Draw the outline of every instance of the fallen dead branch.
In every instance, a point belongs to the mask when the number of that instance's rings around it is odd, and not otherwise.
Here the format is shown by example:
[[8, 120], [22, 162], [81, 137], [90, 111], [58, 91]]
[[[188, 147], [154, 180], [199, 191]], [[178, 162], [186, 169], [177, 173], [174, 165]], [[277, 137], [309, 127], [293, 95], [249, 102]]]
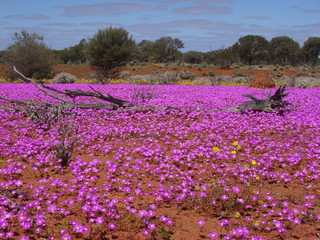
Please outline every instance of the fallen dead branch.
[[[297, 107], [291, 103], [287, 102], [282, 99], [288, 95], [288, 94], [284, 92], [286, 91], [285, 86], [278, 88], [274, 95], [270, 96], [270, 92], [269, 91], [265, 99], [259, 99], [249, 94], [243, 95], [242, 96], [246, 97], [251, 99], [253, 101], [247, 101], [232, 107], [220, 110], [221, 111], [242, 112], [252, 111], [255, 112], [268, 112], [266, 113], [276, 112], [280, 114], [282, 114], [285, 112], [294, 110]], [[287, 107], [290, 106], [289, 108]]]
[[[13, 109], [17, 111], [23, 111], [27, 113], [29, 117], [39, 119], [38, 109], [50, 110], [54, 109], [53, 114], [59, 116], [64, 113], [66, 109], [76, 108], [89, 109], [102, 109], [138, 112], [145, 111], [170, 110], [182, 110], [179, 108], [170, 106], [164, 107], [159, 107], [136, 104], [120, 99], [116, 98], [109, 94], [105, 95], [89, 86], [92, 91], [90, 92], [77, 89], [77, 90], [66, 89], [62, 91], [50, 86], [36, 82], [31, 79], [26, 77], [14, 67], [14, 71], [20, 75], [25, 82], [32, 84], [41, 92], [50, 97], [59, 101], [58, 103], [46, 102], [45, 101], [39, 102], [32, 100], [23, 101], [15, 99], [11, 99], [0, 96], [0, 99], [2, 99], [13, 104]], [[276, 91], [274, 95], [270, 96], [270, 91], [267, 95], [265, 99], [260, 99], [248, 94], [243, 96], [251, 99], [251, 101], [247, 101], [232, 107], [221, 109], [212, 109], [212, 111], [220, 111], [240, 113], [251, 111], [256, 112], [265, 112], [269, 113], [274, 112], [281, 114], [285, 112], [294, 110], [296, 106], [282, 99], [288, 95], [285, 92], [285, 85]], [[68, 97], [73, 100], [78, 97], [89, 97], [98, 100], [96, 103], [75, 103], [77, 102], [67, 100]]]

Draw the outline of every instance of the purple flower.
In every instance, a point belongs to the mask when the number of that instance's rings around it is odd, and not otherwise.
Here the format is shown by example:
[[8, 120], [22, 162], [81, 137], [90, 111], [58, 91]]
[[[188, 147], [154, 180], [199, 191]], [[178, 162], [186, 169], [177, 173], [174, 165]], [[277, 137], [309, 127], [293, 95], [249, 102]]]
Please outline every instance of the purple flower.
[[197, 223], [198, 225], [202, 227], [205, 223], [205, 221], [203, 220], [199, 220]]
[[167, 225], [171, 226], [173, 223], [174, 222], [170, 219], [169, 218], [166, 222]]
[[241, 235], [245, 236], [249, 234], [249, 232], [247, 228], [243, 227], [244, 228], [237, 228], [230, 231], [230, 234], [233, 235], [237, 235], [241, 236]]
[[99, 217], [95, 219], [96, 224], [98, 224], [99, 225], [104, 223], [104, 218], [103, 217]]
[[306, 202], [303, 204], [305, 206], [303, 207], [310, 208], [314, 205], [312, 203]]
[[157, 209], [157, 205], [153, 204], [152, 204], [148, 206], [150, 207], [149, 208], [153, 210]]
[[112, 230], [116, 228], [116, 225], [113, 223], [109, 223], [108, 226], [109, 229]]
[[140, 217], [144, 217], [148, 215], [148, 211], [144, 210], [140, 210], [139, 209], [138, 214]]
[[223, 226], [228, 226], [229, 225], [231, 221], [227, 219], [222, 219], [219, 224], [219, 225], [225, 227]]
[[274, 220], [273, 222], [275, 227], [277, 228], [281, 228], [282, 227], [282, 223], [280, 221]]
[[240, 192], [240, 188], [236, 187], [232, 187], [232, 191], [235, 193], [239, 193]]
[[148, 228], [151, 230], [155, 230], [156, 228], [156, 224], [152, 223], [150, 223], [149, 225], [148, 223]]
[[301, 220], [297, 218], [296, 217], [293, 221], [294, 224], [296, 225], [300, 225], [301, 224]]
[[62, 235], [61, 240], [71, 240], [72, 239], [70, 235], [66, 233], [67, 234]]
[[164, 216], [161, 216], [159, 219], [160, 221], [165, 222], [169, 219], [168, 218]]
[[142, 231], [142, 233], [144, 236], [148, 236], [150, 234], [149, 230], [144, 228]]
[[202, 191], [202, 192], [199, 193], [199, 196], [202, 197], [206, 197], [207, 195], [207, 193]]
[[272, 201], [273, 197], [271, 196], [267, 196], [266, 199], [268, 201]]
[[7, 232], [6, 234], [6, 238], [12, 238], [14, 235], [14, 233], [12, 232]]
[[230, 198], [226, 195], [222, 195], [221, 198], [222, 200], [226, 200]]
[[214, 232], [212, 232], [208, 234], [208, 236], [210, 239], [214, 239], [219, 237], [218, 233]]
[[18, 239], [21, 240], [29, 240], [29, 237], [27, 236], [22, 236]]

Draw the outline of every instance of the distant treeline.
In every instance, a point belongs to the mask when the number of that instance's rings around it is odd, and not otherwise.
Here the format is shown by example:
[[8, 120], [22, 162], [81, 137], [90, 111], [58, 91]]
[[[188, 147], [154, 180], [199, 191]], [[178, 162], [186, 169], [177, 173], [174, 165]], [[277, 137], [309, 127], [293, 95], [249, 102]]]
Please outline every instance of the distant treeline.
[[231, 47], [222, 47], [219, 49], [211, 49], [207, 52], [189, 51], [184, 53], [179, 51], [185, 47], [183, 41], [177, 38], [173, 38], [168, 36], [162, 37], [154, 41], [144, 40], [136, 43], [131, 35], [123, 28], [109, 28], [99, 30], [91, 39], [83, 39], [76, 45], [60, 50], [53, 50], [47, 47], [44, 42], [42, 36], [36, 33], [31, 33], [24, 30], [13, 35], [15, 43], [7, 47], [4, 51], [0, 51], [0, 62], [10, 65], [15, 65], [20, 67], [25, 75], [39, 78], [48, 75], [50, 68], [53, 64], [89, 64], [98, 69], [102, 79], [116, 74], [115, 69], [126, 64], [137, 65], [145, 63], [164, 63], [187, 64], [217, 65], [222, 68], [226, 68], [232, 64], [245, 65], [287, 65], [294, 66], [305, 65], [314, 66], [319, 65], [320, 45], [320, 37], [309, 37], [302, 46], [291, 38], [287, 36], [274, 37], [269, 41], [263, 37], [258, 35], [247, 35], [240, 38]]
[[[144, 40], [136, 44], [131, 57], [131, 63], [135, 64], [151, 62], [160, 63], [167, 63], [171, 62], [178, 63], [201, 64], [209, 65], [213, 64], [224, 67], [234, 63], [248, 65], [258, 65], [262, 64], [275, 65], [287, 65], [296, 66], [306, 64], [312, 66], [319, 64], [320, 46], [320, 37], [311, 37], [304, 42], [303, 46], [299, 46], [299, 43], [295, 41], [291, 38], [286, 36], [275, 37], [268, 41], [264, 37], [257, 35], [247, 35], [242, 37], [234, 44], [227, 48], [222, 47], [218, 49], [206, 52], [194, 51], [190, 51], [183, 53], [179, 50], [184, 47], [184, 43], [179, 38], [162, 37], [154, 41]], [[83, 39], [77, 45], [60, 50], [53, 50], [61, 64], [84, 64], [88, 63], [85, 50], [89, 40]]]
[[[138, 43], [136, 43], [132, 53], [131, 62], [136, 64], [149, 62], [162, 63], [166, 63], [173, 62], [178, 63], [201, 64], [215, 64], [223, 67], [235, 63], [239, 64], [252, 65], [266, 64], [273, 65], [287, 65], [296, 66], [305, 64], [310, 65], [315, 65], [319, 63], [320, 49], [320, 37], [311, 37], [304, 42], [303, 46], [299, 46], [299, 43], [295, 41], [291, 38], [286, 36], [274, 37], [269, 41], [263, 37], [258, 35], [247, 35], [242, 37], [234, 44], [228, 48], [222, 47], [218, 49], [206, 52], [194, 51], [182, 52], [178, 50], [184, 48], [184, 42], [178, 38], [162, 37], [154, 41], [144, 40]], [[61, 50], [52, 50], [59, 64], [87, 64], [89, 60], [86, 53], [86, 46], [90, 40], [82, 39], [78, 44]], [[0, 62], [2, 56], [4, 51], [0, 51]]]

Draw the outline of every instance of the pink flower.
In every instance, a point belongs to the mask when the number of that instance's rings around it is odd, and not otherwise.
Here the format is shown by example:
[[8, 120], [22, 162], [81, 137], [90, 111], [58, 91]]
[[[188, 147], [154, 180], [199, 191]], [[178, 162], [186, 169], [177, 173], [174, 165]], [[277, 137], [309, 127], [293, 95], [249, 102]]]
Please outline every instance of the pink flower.
[[152, 230], [156, 229], [156, 224], [150, 223], [149, 225], [148, 223], [148, 227], [151, 231]]
[[229, 197], [226, 195], [222, 195], [221, 198], [223, 200], [227, 200]]
[[200, 220], [196, 223], [200, 226], [202, 226], [206, 223], [205, 222], [204, 220]]
[[109, 229], [112, 230], [116, 228], [116, 225], [113, 223], [109, 223], [108, 226]]
[[208, 236], [210, 239], [214, 239], [219, 237], [218, 233], [214, 232], [212, 232], [208, 234]]

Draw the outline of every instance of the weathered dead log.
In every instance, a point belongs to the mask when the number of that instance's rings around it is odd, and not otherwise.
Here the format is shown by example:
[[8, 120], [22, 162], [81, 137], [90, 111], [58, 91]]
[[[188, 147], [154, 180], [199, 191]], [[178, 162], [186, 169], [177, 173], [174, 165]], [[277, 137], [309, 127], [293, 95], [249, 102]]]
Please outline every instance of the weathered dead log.
[[[222, 111], [243, 112], [251, 111], [256, 112], [265, 112], [269, 113], [274, 112], [281, 114], [282, 114], [287, 111], [291, 111], [295, 109], [297, 107], [296, 106], [288, 102], [283, 100], [283, 98], [287, 96], [289, 94], [285, 93], [284, 93], [286, 89], [285, 90], [285, 86], [278, 88], [274, 95], [270, 96], [270, 92], [268, 92], [266, 98], [264, 99], [259, 99], [249, 94], [243, 95], [242, 96], [246, 97], [251, 99], [253, 101], [246, 101], [242, 103], [235, 106], [228, 108], [220, 110]], [[290, 108], [287, 107], [290, 106]]]

